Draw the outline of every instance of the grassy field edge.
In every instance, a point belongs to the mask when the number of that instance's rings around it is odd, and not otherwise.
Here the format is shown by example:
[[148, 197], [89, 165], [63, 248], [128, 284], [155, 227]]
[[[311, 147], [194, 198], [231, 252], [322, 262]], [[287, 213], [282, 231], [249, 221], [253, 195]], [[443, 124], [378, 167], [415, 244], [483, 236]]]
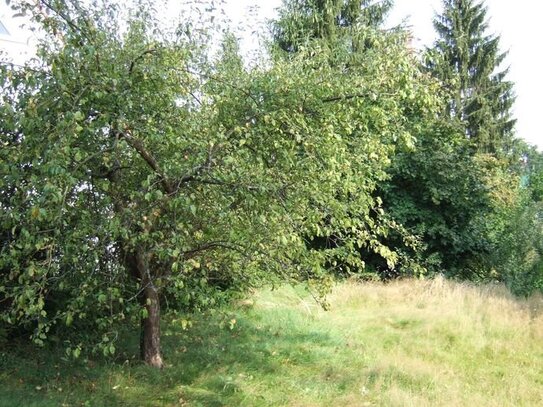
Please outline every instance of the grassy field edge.
[[248, 300], [238, 303], [220, 313], [186, 317], [188, 321], [167, 319], [163, 327], [166, 369], [161, 372], [143, 366], [131, 356], [136, 353], [136, 340], [124, 342], [125, 354], [120, 354], [116, 362], [63, 360], [60, 353], [17, 346], [0, 349], [0, 406], [9, 406], [293, 406], [463, 406], [473, 404], [481, 406], [538, 406], [543, 399], [543, 300], [537, 296], [524, 301], [512, 297], [504, 287], [497, 285], [477, 286], [437, 279], [427, 281], [407, 280], [388, 283], [343, 283], [338, 285], [330, 296], [331, 311], [323, 311], [301, 286], [259, 291]]

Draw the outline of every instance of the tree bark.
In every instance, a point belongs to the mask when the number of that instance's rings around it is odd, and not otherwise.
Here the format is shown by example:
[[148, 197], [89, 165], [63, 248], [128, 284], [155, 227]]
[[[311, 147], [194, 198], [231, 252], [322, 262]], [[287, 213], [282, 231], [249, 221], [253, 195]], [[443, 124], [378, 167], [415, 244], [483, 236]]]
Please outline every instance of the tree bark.
[[147, 313], [146, 317], [142, 318], [140, 344], [140, 354], [145, 363], [151, 366], [162, 369], [164, 365], [161, 353], [160, 340], [160, 308], [159, 293], [157, 288], [154, 284], [151, 277], [148, 261], [146, 254], [139, 251], [136, 254], [136, 263], [140, 278], [142, 290], [142, 301]]

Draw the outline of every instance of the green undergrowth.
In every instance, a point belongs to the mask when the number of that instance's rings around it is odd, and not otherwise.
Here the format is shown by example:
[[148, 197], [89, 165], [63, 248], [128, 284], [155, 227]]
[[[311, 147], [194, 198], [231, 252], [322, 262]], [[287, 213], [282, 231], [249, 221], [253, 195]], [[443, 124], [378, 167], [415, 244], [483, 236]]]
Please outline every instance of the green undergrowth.
[[475, 287], [437, 279], [433, 281], [401, 281], [385, 285], [344, 283], [337, 287], [330, 297], [331, 311], [322, 311], [302, 288], [285, 287], [274, 291], [264, 290], [220, 313], [186, 318], [192, 322], [166, 319], [163, 328], [163, 346], [167, 367], [161, 372], [142, 365], [132, 355], [137, 353], [135, 336], [117, 347], [126, 350], [115, 361], [91, 360], [70, 361], [63, 359], [61, 351], [37, 350], [18, 344], [0, 350], [0, 406], [374, 406], [538, 406], [543, 399], [543, 303], [540, 297], [522, 301], [512, 298], [505, 289], [495, 286]]

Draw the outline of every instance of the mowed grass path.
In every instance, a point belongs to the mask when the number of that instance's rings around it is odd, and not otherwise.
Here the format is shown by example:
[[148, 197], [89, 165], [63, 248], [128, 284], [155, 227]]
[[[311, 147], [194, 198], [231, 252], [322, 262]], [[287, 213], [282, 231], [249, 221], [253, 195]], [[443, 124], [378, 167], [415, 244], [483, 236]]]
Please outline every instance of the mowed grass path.
[[[232, 330], [228, 323], [220, 328], [218, 315], [195, 318], [192, 327], [184, 331], [179, 321], [164, 324], [164, 351], [168, 367], [160, 373], [120, 354], [117, 363], [93, 361], [75, 363], [60, 360], [55, 352], [34, 352], [19, 348], [0, 350], [0, 406], [340, 406], [543, 406], [543, 300], [539, 298], [523, 301], [513, 299], [505, 289], [495, 286], [476, 287], [437, 279], [432, 281], [398, 281], [386, 285], [345, 283], [338, 286], [330, 297], [331, 311], [322, 311], [302, 288], [284, 288], [274, 291], [263, 290], [254, 295], [254, 303], [246, 302], [227, 311], [226, 321], [236, 319]], [[136, 352], [136, 340], [125, 345], [130, 352]]]

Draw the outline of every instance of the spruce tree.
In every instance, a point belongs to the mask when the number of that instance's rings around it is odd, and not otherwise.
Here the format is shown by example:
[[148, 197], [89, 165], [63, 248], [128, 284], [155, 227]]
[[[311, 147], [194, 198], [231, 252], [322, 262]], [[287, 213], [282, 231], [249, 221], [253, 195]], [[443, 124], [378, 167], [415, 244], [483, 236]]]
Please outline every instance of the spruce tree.
[[508, 69], [500, 70], [500, 66], [508, 53], [501, 52], [499, 48], [500, 36], [488, 34], [489, 26], [485, 4], [474, 0], [443, 0], [444, 11], [434, 19], [434, 26], [439, 36], [429, 54], [428, 68], [437, 77], [442, 80], [452, 93], [447, 113], [453, 118], [458, 119], [464, 124], [466, 135], [473, 143], [474, 149], [478, 152], [497, 154], [508, 150], [511, 140], [515, 121], [512, 117], [511, 110], [514, 101], [513, 86], [512, 82], [506, 80]]
[[[378, 28], [384, 21], [393, 4], [393, 0], [383, 0], [379, 1], [371, 0], [284, 0], [283, 5], [279, 12], [279, 19], [274, 22], [273, 27], [275, 42], [284, 50], [288, 52], [296, 52], [301, 44], [308, 39], [323, 39], [333, 41], [342, 36], [345, 31], [353, 27], [367, 27]], [[353, 40], [351, 46], [356, 50], [365, 45]]]

